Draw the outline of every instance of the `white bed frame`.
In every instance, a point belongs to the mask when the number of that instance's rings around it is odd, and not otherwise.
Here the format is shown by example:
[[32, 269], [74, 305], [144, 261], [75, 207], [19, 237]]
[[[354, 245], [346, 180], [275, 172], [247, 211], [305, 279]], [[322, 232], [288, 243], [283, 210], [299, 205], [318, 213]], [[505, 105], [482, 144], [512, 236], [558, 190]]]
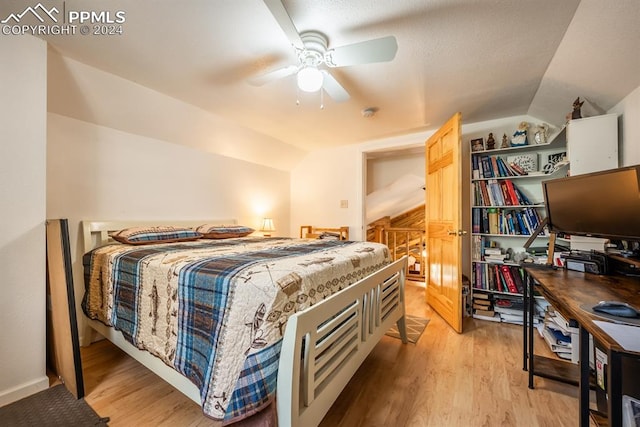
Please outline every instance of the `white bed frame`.
[[[317, 426], [358, 368], [388, 329], [397, 323], [403, 343], [407, 342], [405, 329], [404, 286], [407, 261], [404, 257], [317, 304], [290, 317], [286, 325], [279, 362], [276, 399], [279, 427]], [[199, 391], [193, 383], [148, 352], [140, 350], [125, 340], [120, 332], [101, 323], [84, 317], [89, 326], [197, 403], [201, 404]], [[235, 220], [202, 220], [194, 221], [82, 221], [85, 252], [112, 241], [107, 233], [129, 227], [167, 225], [194, 227], [205, 223], [236, 224]]]

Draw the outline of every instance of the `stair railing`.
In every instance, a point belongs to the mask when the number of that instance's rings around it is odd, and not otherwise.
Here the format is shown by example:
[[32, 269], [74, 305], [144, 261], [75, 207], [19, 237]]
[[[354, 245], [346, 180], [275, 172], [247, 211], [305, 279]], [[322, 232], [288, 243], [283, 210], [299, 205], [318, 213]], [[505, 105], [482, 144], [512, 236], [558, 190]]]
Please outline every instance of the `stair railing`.
[[373, 224], [374, 234], [374, 241], [382, 243], [388, 246], [393, 260], [397, 260], [406, 254], [409, 258], [409, 263], [407, 272], [407, 277], [417, 279], [424, 280], [425, 276], [426, 258], [426, 250], [425, 231], [423, 228], [395, 227], [386, 226], [384, 222]]

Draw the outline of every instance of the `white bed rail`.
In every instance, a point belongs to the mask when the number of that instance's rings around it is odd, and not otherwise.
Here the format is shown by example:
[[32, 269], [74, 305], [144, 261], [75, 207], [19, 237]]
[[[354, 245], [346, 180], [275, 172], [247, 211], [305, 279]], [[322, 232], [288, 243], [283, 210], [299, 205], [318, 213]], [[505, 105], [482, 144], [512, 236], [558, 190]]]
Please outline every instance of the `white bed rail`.
[[330, 302], [326, 300], [290, 317], [284, 335], [278, 373], [277, 393], [278, 423], [280, 427], [317, 426], [364, 360], [388, 329], [397, 323], [403, 342], [407, 342], [405, 329], [404, 286], [407, 259], [404, 257], [381, 270], [332, 296]]

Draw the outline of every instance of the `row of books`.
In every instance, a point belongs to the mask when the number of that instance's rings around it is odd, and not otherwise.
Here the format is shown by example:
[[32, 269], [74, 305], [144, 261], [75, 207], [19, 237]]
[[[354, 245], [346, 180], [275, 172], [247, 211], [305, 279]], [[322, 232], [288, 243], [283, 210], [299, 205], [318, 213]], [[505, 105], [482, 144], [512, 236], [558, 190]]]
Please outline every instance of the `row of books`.
[[483, 156], [474, 155], [472, 158], [472, 179], [501, 177], [518, 176], [527, 175], [527, 172], [520, 166], [514, 162], [508, 163], [502, 158], [498, 156], [493, 156], [481, 155]]
[[492, 179], [485, 181], [477, 181], [473, 182], [474, 186], [474, 205], [479, 206], [512, 206], [531, 205], [533, 204], [527, 196], [510, 180], [497, 180]]
[[[484, 320], [523, 325], [523, 314], [524, 302], [522, 296], [498, 295], [476, 292], [473, 295], [473, 317], [477, 319]], [[541, 297], [536, 297], [534, 307], [534, 315], [533, 319], [534, 325], [541, 325], [547, 308], [549, 303]]]
[[499, 264], [481, 263], [474, 263], [472, 283], [474, 288], [484, 290], [495, 291], [514, 294], [522, 294], [524, 290], [524, 282], [525, 284], [524, 272], [519, 266], [507, 264]]
[[515, 235], [530, 235], [534, 232], [541, 222], [541, 218], [537, 210], [532, 207], [517, 210], [513, 209], [491, 208], [487, 209], [483, 208], [472, 208], [472, 233]]

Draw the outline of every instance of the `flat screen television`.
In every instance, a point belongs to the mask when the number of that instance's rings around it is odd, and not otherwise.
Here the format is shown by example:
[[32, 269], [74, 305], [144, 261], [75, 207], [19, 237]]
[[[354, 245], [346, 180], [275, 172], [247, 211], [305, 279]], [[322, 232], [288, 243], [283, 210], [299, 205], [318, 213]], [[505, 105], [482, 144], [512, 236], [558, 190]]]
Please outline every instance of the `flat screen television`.
[[547, 225], [552, 232], [605, 238], [615, 240], [623, 240], [640, 241], [640, 165], [550, 180], [542, 182], [547, 216]]

